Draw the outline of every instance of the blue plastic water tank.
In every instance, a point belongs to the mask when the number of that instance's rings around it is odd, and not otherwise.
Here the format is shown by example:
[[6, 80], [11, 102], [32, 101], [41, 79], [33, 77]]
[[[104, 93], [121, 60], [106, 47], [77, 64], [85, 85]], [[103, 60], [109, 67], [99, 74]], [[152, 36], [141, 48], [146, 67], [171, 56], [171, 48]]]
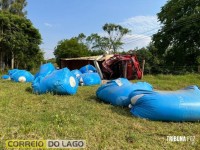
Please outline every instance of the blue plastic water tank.
[[130, 93], [135, 90], [140, 89], [153, 90], [153, 88], [150, 84], [146, 82], [142, 82], [132, 83], [126, 79], [124, 78], [118, 78], [118, 79], [110, 81], [103, 85], [99, 87], [97, 91], [96, 92], [96, 96], [101, 100], [105, 102], [110, 103], [113, 105], [122, 106], [128, 106], [130, 103], [130, 99], [128, 98]]
[[52, 73], [44, 77], [40, 76], [37, 78], [35, 80], [32, 85], [34, 93], [41, 94], [48, 93], [46, 92], [51, 92], [55, 94], [66, 95], [64, 94], [72, 95], [76, 93], [78, 88], [78, 82], [74, 74], [72, 74], [68, 68], [64, 68], [62, 69], [53, 71]]
[[51, 63], [46, 63], [48, 64], [44, 64], [40, 66], [39, 72], [36, 73], [35, 78], [37, 78], [39, 76], [43, 76], [43, 77], [47, 76], [47, 75], [52, 73], [55, 69], [54, 65]]
[[96, 68], [93, 66], [89, 64], [89, 65], [84, 66], [79, 69], [82, 73], [88, 73], [97, 72]]
[[101, 84], [101, 79], [98, 73], [85, 73], [81, 75], [79, 81], [80, 82], [84, 83], [83, 84], [83, 85], [88, 86]]
[[154, 91], [150, 91], [142, 90], [134, 91], [128, 96], [131, 100], [132, 106], [131, 113], [135, 116], [152, 120], [169, 121], [196, 121], [200, 120], [200, 91], [198, 87], [196, 86], [190, 86], [186, 88], [181, 90], [175, 91], [167, 91], [169, 92], [161, 91], [156, 92]]
[[79, 82], [80, 76], [83, 74], [77, 69], [73, 70], [71, 70], [71, 74], [72, 72], [76, 77]]
[[16, 82], [32, 82], [34, 80], [34, 76], [28, 71], [24, 70], [20, 70], [16, 69], [13, 71], [14, 70], [10, 70], [9, 74], [12, 74], [10, 75], [11, 79], [12, 80]]
[[1, 78], [5, 80], [10, 80], [10, 76], [8, 75], [2, 75], [2, 77]]

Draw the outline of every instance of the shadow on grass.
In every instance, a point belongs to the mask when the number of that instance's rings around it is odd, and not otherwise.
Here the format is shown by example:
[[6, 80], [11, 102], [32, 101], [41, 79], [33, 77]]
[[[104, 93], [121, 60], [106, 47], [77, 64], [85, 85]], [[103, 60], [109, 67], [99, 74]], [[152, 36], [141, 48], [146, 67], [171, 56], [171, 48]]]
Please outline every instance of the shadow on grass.
[[102, 101], [95, 96], [93, 95], [89, 97], [90, 98], [86, 100], [92, 101], [91, 100], [96, 102], [97, 103], [108, 105], [111, 107], [109, 107], [112, 111], [112, 112], [116, 113], [120, 115], [129, 117], [133, 117], [130, 112], [130, 109], [127, 107], [114, 106], [109, 103], [107, 103], [103, 101]]
[[123, 116], [130, 117], [132, 118], [133, 117], [131, 113], [129, 108], [125, 107], [113, 106], [110, 107], [110, 108], [112, 111], [113, 112]]
[[92, 95], [88, 97], [87, 100], [91, 101], [95, 101], [97, 103], [108, 105], [110, 104], [103, 101], [101, 101], [101, 100], [96, 97], [98, 96]]
[[28, 87], [24, 90], [27, 92], [32, 94], [33, 92], [33, 91], [31, 87]]

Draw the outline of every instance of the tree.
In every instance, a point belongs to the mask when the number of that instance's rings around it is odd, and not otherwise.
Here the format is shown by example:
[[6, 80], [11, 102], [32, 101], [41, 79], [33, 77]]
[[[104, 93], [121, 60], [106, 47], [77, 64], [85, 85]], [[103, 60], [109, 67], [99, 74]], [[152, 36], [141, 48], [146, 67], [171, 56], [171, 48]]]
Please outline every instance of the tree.
[[25, 68], [30, 69], [40, 64], [43, 59], [43, 53], [40, 49], [39, 46], [41, 43], [41, 36], [38, 30], [34, 28], [30, 20], [29, 20], [25, 18], [26, 14], [24, 10], [27, 4], [26, 0], [0, 0], [0, 57], [0, 64], [6, 63], [6, 64], [12, 68], [14, 68], [14, 66], [18, 68]]
[[0, 10], [3, 11], [8, 11], [10, 6], [12, 2], [11, 0], [0, 0]]
[[86, 40], [90, 48], [90, 49], [95, 50], [107, 51], [111, 49], [110, 43], [108, 38], [106, 37], [102, 37], [96, 33], [94, 35], [94, 33], [92, 34], [86, 38]]
[[[16, 68], [28, 68], [35, 67], [33, 66], [39, 63], [37, 62], [43, 60], [43, 54], [40, 49], [39, 46], [41, 43], [41, 36], [38, 30], [34, 28], [30, 20], [26, 19], [26, 18], [15, 15], [13, 15], [9, 13], [0, 13], [0, 47], [1, 45], [0, 50], [1, 55], [3, 55], [3, 61], [7, 63], [7, 65], [11, 66], [11, 68], [14, 68], [14, 63]], [[11, 60], [11, 63], [7, 62]], [[2, 64], [2, 59], [1, 62]]]
[[164, 61], [167, 66], [174, 66], [173, 70], [177, 66], [183, 66], [187, 68], [189, 66], [198, 65], [200, 62], [198, 61], [200, 57], [200, 20], [200, 0], [169, 0], [162, 8], [160, 13], [158, 13], [158, 17], [159, 21], [163, 24], [162, 28], [153, 36], [153, 41], [155, 46], [158, 50], [158, 54]]
[[122, 25], [118, 25], [110, 23], [109, 24], [107, 23], [103, 26], [103, 30], [108, 34], [109, 43], [111, 48], [113, 49], [114, 53], [116, 53], [119, 48], [123, 45], [122, 40], [123, 37], [130, 32], [130, 30], [121, 26]]
[[86, 38], [85, 34], [81, 33], [76, 37], [73, 38], [77, 39], [79, 43], [84, 43], [85, 38]]
[[9, 12], [16, 15], [21, 16], [26, 16], [27, 12], [23, 10], [25, 9], [24, 8], [28, 5], [27, 4], [26, 0], [0, 0], [0, 10], [3, 12]]
[[21, 16], [26, 16], [27, 12], [23, 10], [25, 9], [24, 8], [28, 5], [27, 4], [26, 0], [17, 0], [13, 1], [10, 7], [9, 11], [14, 14]]
[[113, 49], [115, 53], [119, 47], [123, 44], [121, 41], [123, 36], [130, 32], [128, 29], [121, 27], [123, 26], [112, 24], [105, 24], [103, 27], [104, 31], [106, 31], [107, 32], [109, 36], [108, 37], [104, 36], [101, 36], [96, 33], [94, 33], [87, 37], [82, 33], [81, 33], [76, 37], [74, 37], [70, 39], [66, 39], [58, 42], [58, 43], [54, 50], [54, 55], [56, 56], [56, 60], [59, 65], [60, 61], [60, 58], [73, 58], [77, 57], [88, 56], [101, 55], [105, 53], [105, 51], [108, 51], [112, 49]]
[[54, 50], [54, 54], [56, 58], [57, 63], [59, 64], [60, 61], [58, 60], [61, 58], [74, 58], [78, 57], [89, 56], [90, 54], [90, 52], [87, 47], [84, 43], [79, 43], [78, 39], [76, 38], [70, 38], [72, 39], [67, 39], [59, 41], [57, 45]]

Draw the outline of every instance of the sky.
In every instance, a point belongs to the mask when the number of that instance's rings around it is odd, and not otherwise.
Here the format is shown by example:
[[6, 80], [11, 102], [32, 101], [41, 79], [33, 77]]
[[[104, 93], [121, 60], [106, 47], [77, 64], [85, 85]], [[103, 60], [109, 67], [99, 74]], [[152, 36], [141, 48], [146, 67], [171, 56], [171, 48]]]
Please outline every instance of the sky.
[[160, 12], [162, 6], [166, 4], [167, 0], [27, 0], [28, 4], [26, 8], [27, 13], [27, 18], [31, 20], [34, 26], [34, 27], [38, 29], [42, 37], [43, 42], [40, 46], [45, 53], [45, 59], [49, 59], [54, 57], [53, 53], [54, 49], [59, 41], [65, 39], [69, 39], [73, 37], [78, 36], [78, 34], [83, 33], [87, 36], [93, 33], [103, 34], [102, 26], [106, 23], [110, 23], [119, 24], [131, 30], [131, 33], [127, 35], [123, 38], [124, 45], [122, 50], [126, 51], [131, 49], [144, 47], [148, 45], [151, 39], [151, 34], [156, 33], [160, 26], [160, 23], [158, 22], [156, 14]]

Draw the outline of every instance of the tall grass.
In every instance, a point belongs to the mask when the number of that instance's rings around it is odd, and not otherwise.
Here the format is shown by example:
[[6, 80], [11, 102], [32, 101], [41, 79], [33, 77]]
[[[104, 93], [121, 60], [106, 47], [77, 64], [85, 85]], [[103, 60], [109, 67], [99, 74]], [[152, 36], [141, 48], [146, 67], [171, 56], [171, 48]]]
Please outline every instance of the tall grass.
[[[31, 83], [16, 83], [9, 81], [0, 80], [0, 141], [1, 139], [0, 149], [5, 149], [5, 141], [12, 139], [64, 139], [85, 139], [87, 143], [86, 149], [111, 149], [115, 150], [122, 149], [200, 149], [200, 122], [189, 122], [179, 123], [169, 122], [151, 121], [131, 116], [129, 108], [116, 107], [102, 102], [96, 99], [95, 93], [98, 87], [99, 86], [79, 87], [77, 95], [71, 96], [63, 96], [53, 95], [49, 93], [42, 95], [36, 95], [31, 92]], [[192, 74], [190, 75], [176, 76], [170, 75], [144, 76], [143, 80], [153, 85], [155, 89], [162, 90], [176, 90], [191, 85], [200, 85], [200, 76], [197, 74]], [[171, 135], [178, 136], [195, 136], [195, 142], [168, 142], [166, 137]]]

